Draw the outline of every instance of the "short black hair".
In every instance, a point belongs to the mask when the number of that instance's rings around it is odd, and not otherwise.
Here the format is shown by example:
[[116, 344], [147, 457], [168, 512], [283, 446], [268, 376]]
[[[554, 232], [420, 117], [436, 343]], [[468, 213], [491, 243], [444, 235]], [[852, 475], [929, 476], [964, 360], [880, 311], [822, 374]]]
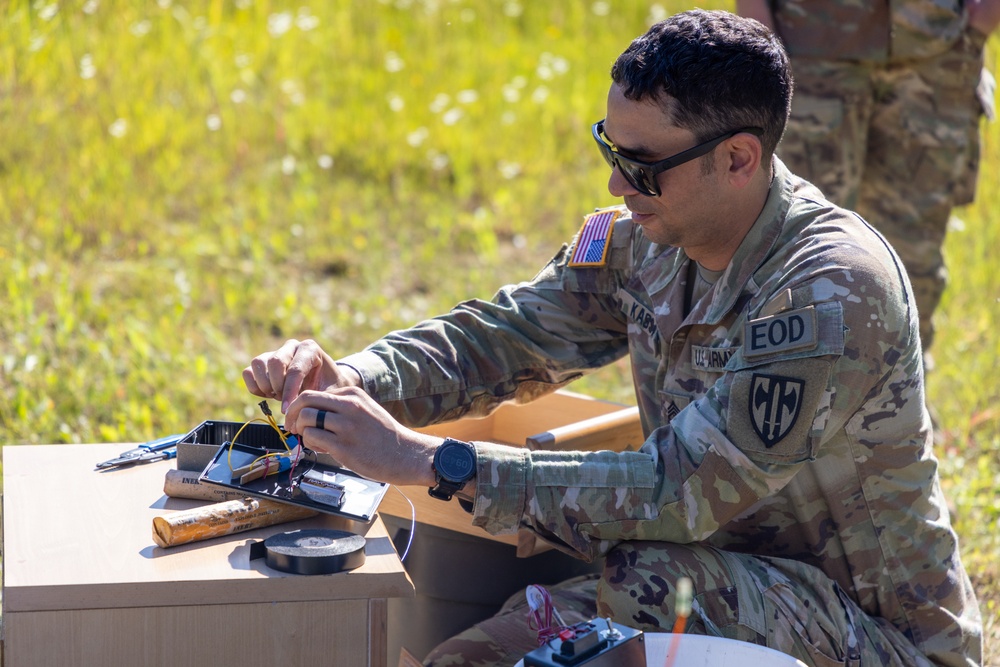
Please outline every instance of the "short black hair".
[[643, 35], [635, 39], [617, 59], [611, 69], [612, 78], [627, 99], [638, 101], [650, 100], [659, 103], [673, 123], [694, 133], [698, 141], [706, 141], [726, 132], [746, 127], [760, 127], [763, 131], [761, 141], [765, 159], [769, 159], [781, 138], [789, 115], [793, 85], [787, 54], [778, 37], [758, 21], [727, 12], [695, 9], [677, 14], [655, 24]]

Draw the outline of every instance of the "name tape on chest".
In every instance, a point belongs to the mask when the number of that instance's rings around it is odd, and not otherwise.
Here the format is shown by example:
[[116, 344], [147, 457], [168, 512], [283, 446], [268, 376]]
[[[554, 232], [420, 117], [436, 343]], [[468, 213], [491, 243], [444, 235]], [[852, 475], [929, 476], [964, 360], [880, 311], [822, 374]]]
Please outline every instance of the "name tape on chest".
[[700, 371], [713, 372], [721, 372], [738, 349], [735, 347], [710, 347], [694, 345], [692, 348], [692, 356], [691, 361], [693, 368]]
[[816, 311], [813, 305], [796, 310], [783, 312], [779, 314], [748, 321], [745, 325], [743, 352], [745, 358], [778, 353], [815, 348], [818, 343], [818, 332]]
[[587, 216], [579, 232], [568, 264], [570, 268], [589, 267], [600, 267], [606, 264], [611, 243], [611, 239], [615, 221], [621, 216], [622, 210], [606, 210], [593, 213]]

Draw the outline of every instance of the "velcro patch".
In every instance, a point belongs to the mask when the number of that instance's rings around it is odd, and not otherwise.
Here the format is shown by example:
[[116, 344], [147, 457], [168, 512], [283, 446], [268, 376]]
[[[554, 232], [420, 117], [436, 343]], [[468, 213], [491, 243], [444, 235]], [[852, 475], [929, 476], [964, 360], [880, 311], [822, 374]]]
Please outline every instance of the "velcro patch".
[[818, 332], [816, 311], [814, 306], [807, 307], [749, 321], [745, 323], [743, 353], [745, 358], [817, 347], [818, 341]]
[[672, 421], [691, 401], [691, 396], [661, 390], [658, 393], [661, 406], [661, 419], [668, 423]]
[[600, 267], [606, 264], [615, 221], [623, 214], [620, 208], [595, 212], [587, 216], [579, 232], [568, 264], [570, 268], [587, 267]]
[[809, 358], [782, 361], [735, 373], [731, 385], [726, 429], [729, 439], [753, 460], [762, 463], [794, 463], [814, 458], [818, 439], [812, 431], [817, 412], [826, 394], [832, 365], [827, 359]]
[[713, 372], [721, 372], [726, 366], [731, 357], [735, 354], [738, 348], [732, 347], [718, 347], [692, 346], [692, 357], [691, 361], [693, 368], [700, 371]]
[[790, 432], [801, 412], [805, 381], [785, 376], [753, 373], [748, 400], [749, 421], [766, 448], [771, 448]]
[[625, 289], [619, 289], [617, 295], [621, 302], [621, 312], [635, 325], [640, 329], [647, 332], [654, 340], [658, 340], [659, 335], [652, 309], [647, 306]]

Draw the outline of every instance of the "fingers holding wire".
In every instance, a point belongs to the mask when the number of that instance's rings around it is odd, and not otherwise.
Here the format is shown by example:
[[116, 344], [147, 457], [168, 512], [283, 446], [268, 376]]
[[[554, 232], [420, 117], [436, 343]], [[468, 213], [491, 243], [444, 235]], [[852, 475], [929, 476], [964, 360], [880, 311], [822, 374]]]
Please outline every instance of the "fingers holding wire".
[[243, 372], [243, 379], [249, 391], [254, 394], [266, 398], [280, 398], [285, 387], [287, 371], [295, 356], [296, 351], [300, 344], [298, 340], [290, 339], [277, 350], [259, 355], [252, 360], [250, 364]]
[[297, 410], [297, 414], [290, 418], [286, 415], [287, 423], [294, 426], [295, 432], [300, 433], [310, 444], [310, 448], [317, 448], [325, 452], [331, 444], [332, 445], [338, 434], [340, 425], [346, 423], [349, 419], [333, 405], [319, 407], [303, 407]]
[[315, 389], [333, 384], [338, 374], [333, 361], [314, 340], [303, 340], [289, 339], [277, 350], [259, 355], [252, 360], [250, 364], [243, 372], [243, 379], [249, 391], [259, 397], [280, 399], [283, 413], [287, 413], [289, 405], [306, 389]]
[[433, 457], [441, 438], [420, 433], [404, 427], [362, 389], [355, 387], [339, 387], [325, 392], [307, 390], [294, 400], [286, 413], [286, 425], [301, 436], [305, 447], [331, 456], [346, 467], [368, 478], [391, 483], [434, 485]]
[[319, 345], [311, 340], [295, 341], [294, 347], [288, 351], [287, 360], [281, 370], [282, 374], [282, 386], [276, 389], [278, 398], [282, 399], [282, 411], [286, 412], [290, 403], [298, 397], [304, 388], [315, 388], [311, 379], [322, 367], [326, 357]]
[[295, 432], [305, 434], [307, 429], [316, 429], [335, 434], [338, 420], [345, 419], [354, 411], [354, 401], [348, 393], [342, 390], [326, 391], [305, 390], [291, 403], [285, 413], [286, 424]]
[[[254, 359], [249, 366], [243, 370], [242, 375], [245, 384], [249, 392], [254, 395], [264, 398], [273, 398], [269, 385], [265, 383], [268, 388], [266, 391], [258, 382], [258, 373], [253, 366], [258, 360]], [[266, 376], [266, 369], [261, 365], [260, 375]]]

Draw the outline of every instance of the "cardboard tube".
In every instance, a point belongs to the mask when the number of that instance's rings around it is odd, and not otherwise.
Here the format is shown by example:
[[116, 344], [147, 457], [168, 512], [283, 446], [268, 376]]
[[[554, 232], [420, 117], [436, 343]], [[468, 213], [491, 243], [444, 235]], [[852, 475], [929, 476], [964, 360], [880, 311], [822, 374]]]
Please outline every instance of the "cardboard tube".
[[228, 500], [244, 498], [246, 494], [236, 490], [199, 482], [200, 472], [172, 469], [168, 469], [166, 473], [163, 490], [165, 495], [169, 497], [212, 501], [217, 502]]
[[642, 445], [645, 439], [641, 424], [637, 407], [632, 407], [549, 430], [526, 438], [526, 448], [533, 450], [568, 451], [584, 450], [588, 451], [605, 450], [619, 451], [636, 450]]
[[153, 539], [158, 546], [165, 548], [237, 533], [315, 516], [317, 512], [299, 506], [262, 499], [244, 498], [177, 512], [164, 517], [153, 517]]

